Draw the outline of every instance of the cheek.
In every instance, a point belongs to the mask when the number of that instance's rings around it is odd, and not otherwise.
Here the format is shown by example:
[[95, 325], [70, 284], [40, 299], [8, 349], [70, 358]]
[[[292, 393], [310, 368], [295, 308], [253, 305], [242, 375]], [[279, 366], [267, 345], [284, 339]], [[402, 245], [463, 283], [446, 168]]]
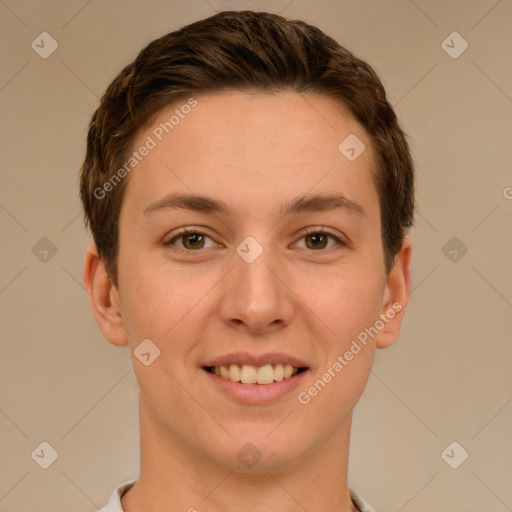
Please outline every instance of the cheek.
[[[166, 268], [163, 264], [152, 266], [146, 261], [132, 266], [137, 272], [126, 272], [124, 277], [126, 284], [123, 295], [126, 299], [123, 303], [123, 320], [130, 333], [131, 338], [135, 344], [141, 339], [148, 338], [153, 339], [161, 347], [169, 347], [178, 348], [181, 342], [192, 336], [197, 327], [201, 317], [208, 318], [204, 309], [209, 304], [204, 295], [218, 284], [218, 277], [213, 275], [203, 275], [197, 272], [186, 272], [176, 268]], [[175, 339], [178, 334], [180, 339]]]
[[378, 318], [380, 299], [378, 286], [374, 286], [369, 282], [362, 283], [361, 280], [348, 279], [337, 282], [331, 281], [322, 293], [316, 293], [310, 298], [315, 313], [328, 328], [323, 334], [316, 336], [315, 343], [321, 346], [322, 355], [318, 360], [318, 364], [307, 383], [299, 390], [297, 398], [307, 418], [323, 418], [323, 429], [337, 428], [356, 404], [366, 385], [372, 365], [375, 350], [373, 339], [366, 330], [373, 325]]
[[331, 280], [324, 294], [317, 294], [314, 299], [318, 305], [319, 315], [334, 333], [322, 338], [325, 357], [320, 367], [316, 369], [314, 377], [306, 390], [305, 400], [311, 399], [312, 404], [311, 411], [317, 410], [319, 414], [328, 414], [334, 424], [341, 419], [344, 411], [349, 411], [355, 404], [363, 391], [368, 379], [374, 355], [374, 343], [368, 329], [374, 325], [379, 316], [382, 291], [377, 274], [359, 274], [355, 272], [337, 280]]
[[354, 338], [363, 330], [374, 322], [378, 317], [382, 291], [375, 276], [363, 275], [356, 272], [341, 272], [337, 274], [326, 275], [323, 279], [316, 278], [312, 281], [304, 282], [305, 290], [302, 294], [304, 303], [310, 310], [318, 322], [322, 330], [326, 335], [325, 339], [330, 340], [329, 344], [339, 349]]

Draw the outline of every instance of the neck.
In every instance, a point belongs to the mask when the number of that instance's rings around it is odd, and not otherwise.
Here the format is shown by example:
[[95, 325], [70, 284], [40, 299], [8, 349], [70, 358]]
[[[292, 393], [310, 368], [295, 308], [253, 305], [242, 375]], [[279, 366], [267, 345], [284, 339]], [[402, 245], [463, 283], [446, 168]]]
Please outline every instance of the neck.
[[317, 446], [307, 457], [262, 469], [243, 471], [229, 467], [209, 458], [201, 451], [166, 431], [150, 413], [143, 399], [139, 396], [141, 449], [141, 462], [139, 480], [121, 499], [124, 512], [174, 512], [178, 511], [199, 512], [206, 510], [213, 512], [233, 512], [241, 510], [253, 512], [267, 512], [270, 504], [273, 512], [295, 512], [300, 509], [312, 512], [328, 510], [343, 512], [358, 512], [350, 499], [347, 482], [348, 452], [351, 416], [340, 428], [336, 437], [327, 443]]

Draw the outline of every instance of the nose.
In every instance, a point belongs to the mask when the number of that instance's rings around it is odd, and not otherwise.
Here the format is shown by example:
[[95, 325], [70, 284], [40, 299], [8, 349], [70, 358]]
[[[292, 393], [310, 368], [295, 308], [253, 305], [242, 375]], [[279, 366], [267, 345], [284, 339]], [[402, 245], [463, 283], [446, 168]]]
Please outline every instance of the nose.
[[263, 334], [281, 329], [289, 324], [293, 315], [293, 293], [287, 285], [285, 273], [272, 253], [271, 249], [265, 248], [258, 258], [251, 262], [247, 261], [235, 252], [233, 256], [234, 269], [228, 274], [220, 307], [220, 312], [222, 319], [229, 327], [254, 334]]

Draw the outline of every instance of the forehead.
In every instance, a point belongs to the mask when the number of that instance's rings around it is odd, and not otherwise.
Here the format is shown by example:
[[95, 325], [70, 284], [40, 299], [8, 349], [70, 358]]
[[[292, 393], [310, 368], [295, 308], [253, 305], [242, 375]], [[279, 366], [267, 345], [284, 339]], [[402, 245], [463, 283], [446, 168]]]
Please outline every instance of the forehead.
[[[140, 140], [147, 133], [152, 133], [158, 144], [171, 137], [177, 145], [186, 139], [188, 148], [201, 150], [206, 146], [211, 150], [228, 148], [234, 160], [239, 154], [252, 154], [261, 161], [279, 156], [302, 161], [301, 157], [330, 156], [335, 159], [340, 156], [338, 146], [346, 134], [353, 133], [367, 139], [364, 128], [352, 117], [341, 103], [327, 96], [289, 92], [275, 93], [229, 91], [195, 96], [191, 99], [181, 100], [161, 109], [152, 119], [151, 123], [137, 135]], [[270, 141], [276, 150], [270, 155], [260, 150], [270, 148]], [[201, 155], [202, 151], [186, 155], [188, 159]], [[184, 153], [176, 151], [176, 158], [184, 157]], [[276, 142], [283, 143], [284, 147], [278, 148]], [[189, 107], [193, 100], [195, 107]]]
[[[127, 193], [147, 202], [167, 192], [180, 191], [210, 196], [213, 189], [218, 197], [226, 202], [244, 204], [244, 198], [260, 205], [286, 195], [294, 196], [329, 191], [341, 192], [357, 202], [378, 202], [371, 174], [373, 155], [370, 138], [361, 125], [347, 113], [342, 104], [327, 96], [288, 92], [276, 94], [260, 93], [223, 92], [193, 96], [193, 101], [185, 99], [161, 109], [137, 135], [133, 144], [134, 151], [151, 139], [153, 147], [137, 166], [136, 171], [131, 174]], [[347, 158], [346, 139], [359, 152], [364, 149], [356, 159]], [[367, 204], [366, 210], [372, 210], [374, 205]]]

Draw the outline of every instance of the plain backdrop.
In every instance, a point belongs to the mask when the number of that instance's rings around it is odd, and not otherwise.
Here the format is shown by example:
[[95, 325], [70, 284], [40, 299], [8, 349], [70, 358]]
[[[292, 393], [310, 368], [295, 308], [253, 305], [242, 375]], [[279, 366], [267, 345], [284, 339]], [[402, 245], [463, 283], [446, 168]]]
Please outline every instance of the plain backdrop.
[[[0, 217], [1, 235], [0, 301], [0, 512], [91, 511], [106, 504], [114, 486], [139, 474], [137, 387], [127, 347], [115, 348], [104, 340], [95, 323], [81, 277], [83, 258], [90, 237], [83, 228], [77, 180], [84, 153], [87, 124], [103, 91], [119, 71], [152, 39], [225, 9], [267, 10], [315, 24], [374, 66], [409, 138], [417, 169], [418, 210], [413, 231], [413, 290], [400, 338], [392, 348], [378, 351], [371, 377], [354, 414], [349, 481], [378, 512], [502, 512], [512, 509], [512, 263], [512, 4], [511, 0], [433, 1], [391, 0], [333, 1], [280, 0], [264, 2], [130, 0], [4, 1], [0, 1], [0, 133], [1, 155]], [[36, 459], [46, 441], [59, 455], [47, 470]]]

